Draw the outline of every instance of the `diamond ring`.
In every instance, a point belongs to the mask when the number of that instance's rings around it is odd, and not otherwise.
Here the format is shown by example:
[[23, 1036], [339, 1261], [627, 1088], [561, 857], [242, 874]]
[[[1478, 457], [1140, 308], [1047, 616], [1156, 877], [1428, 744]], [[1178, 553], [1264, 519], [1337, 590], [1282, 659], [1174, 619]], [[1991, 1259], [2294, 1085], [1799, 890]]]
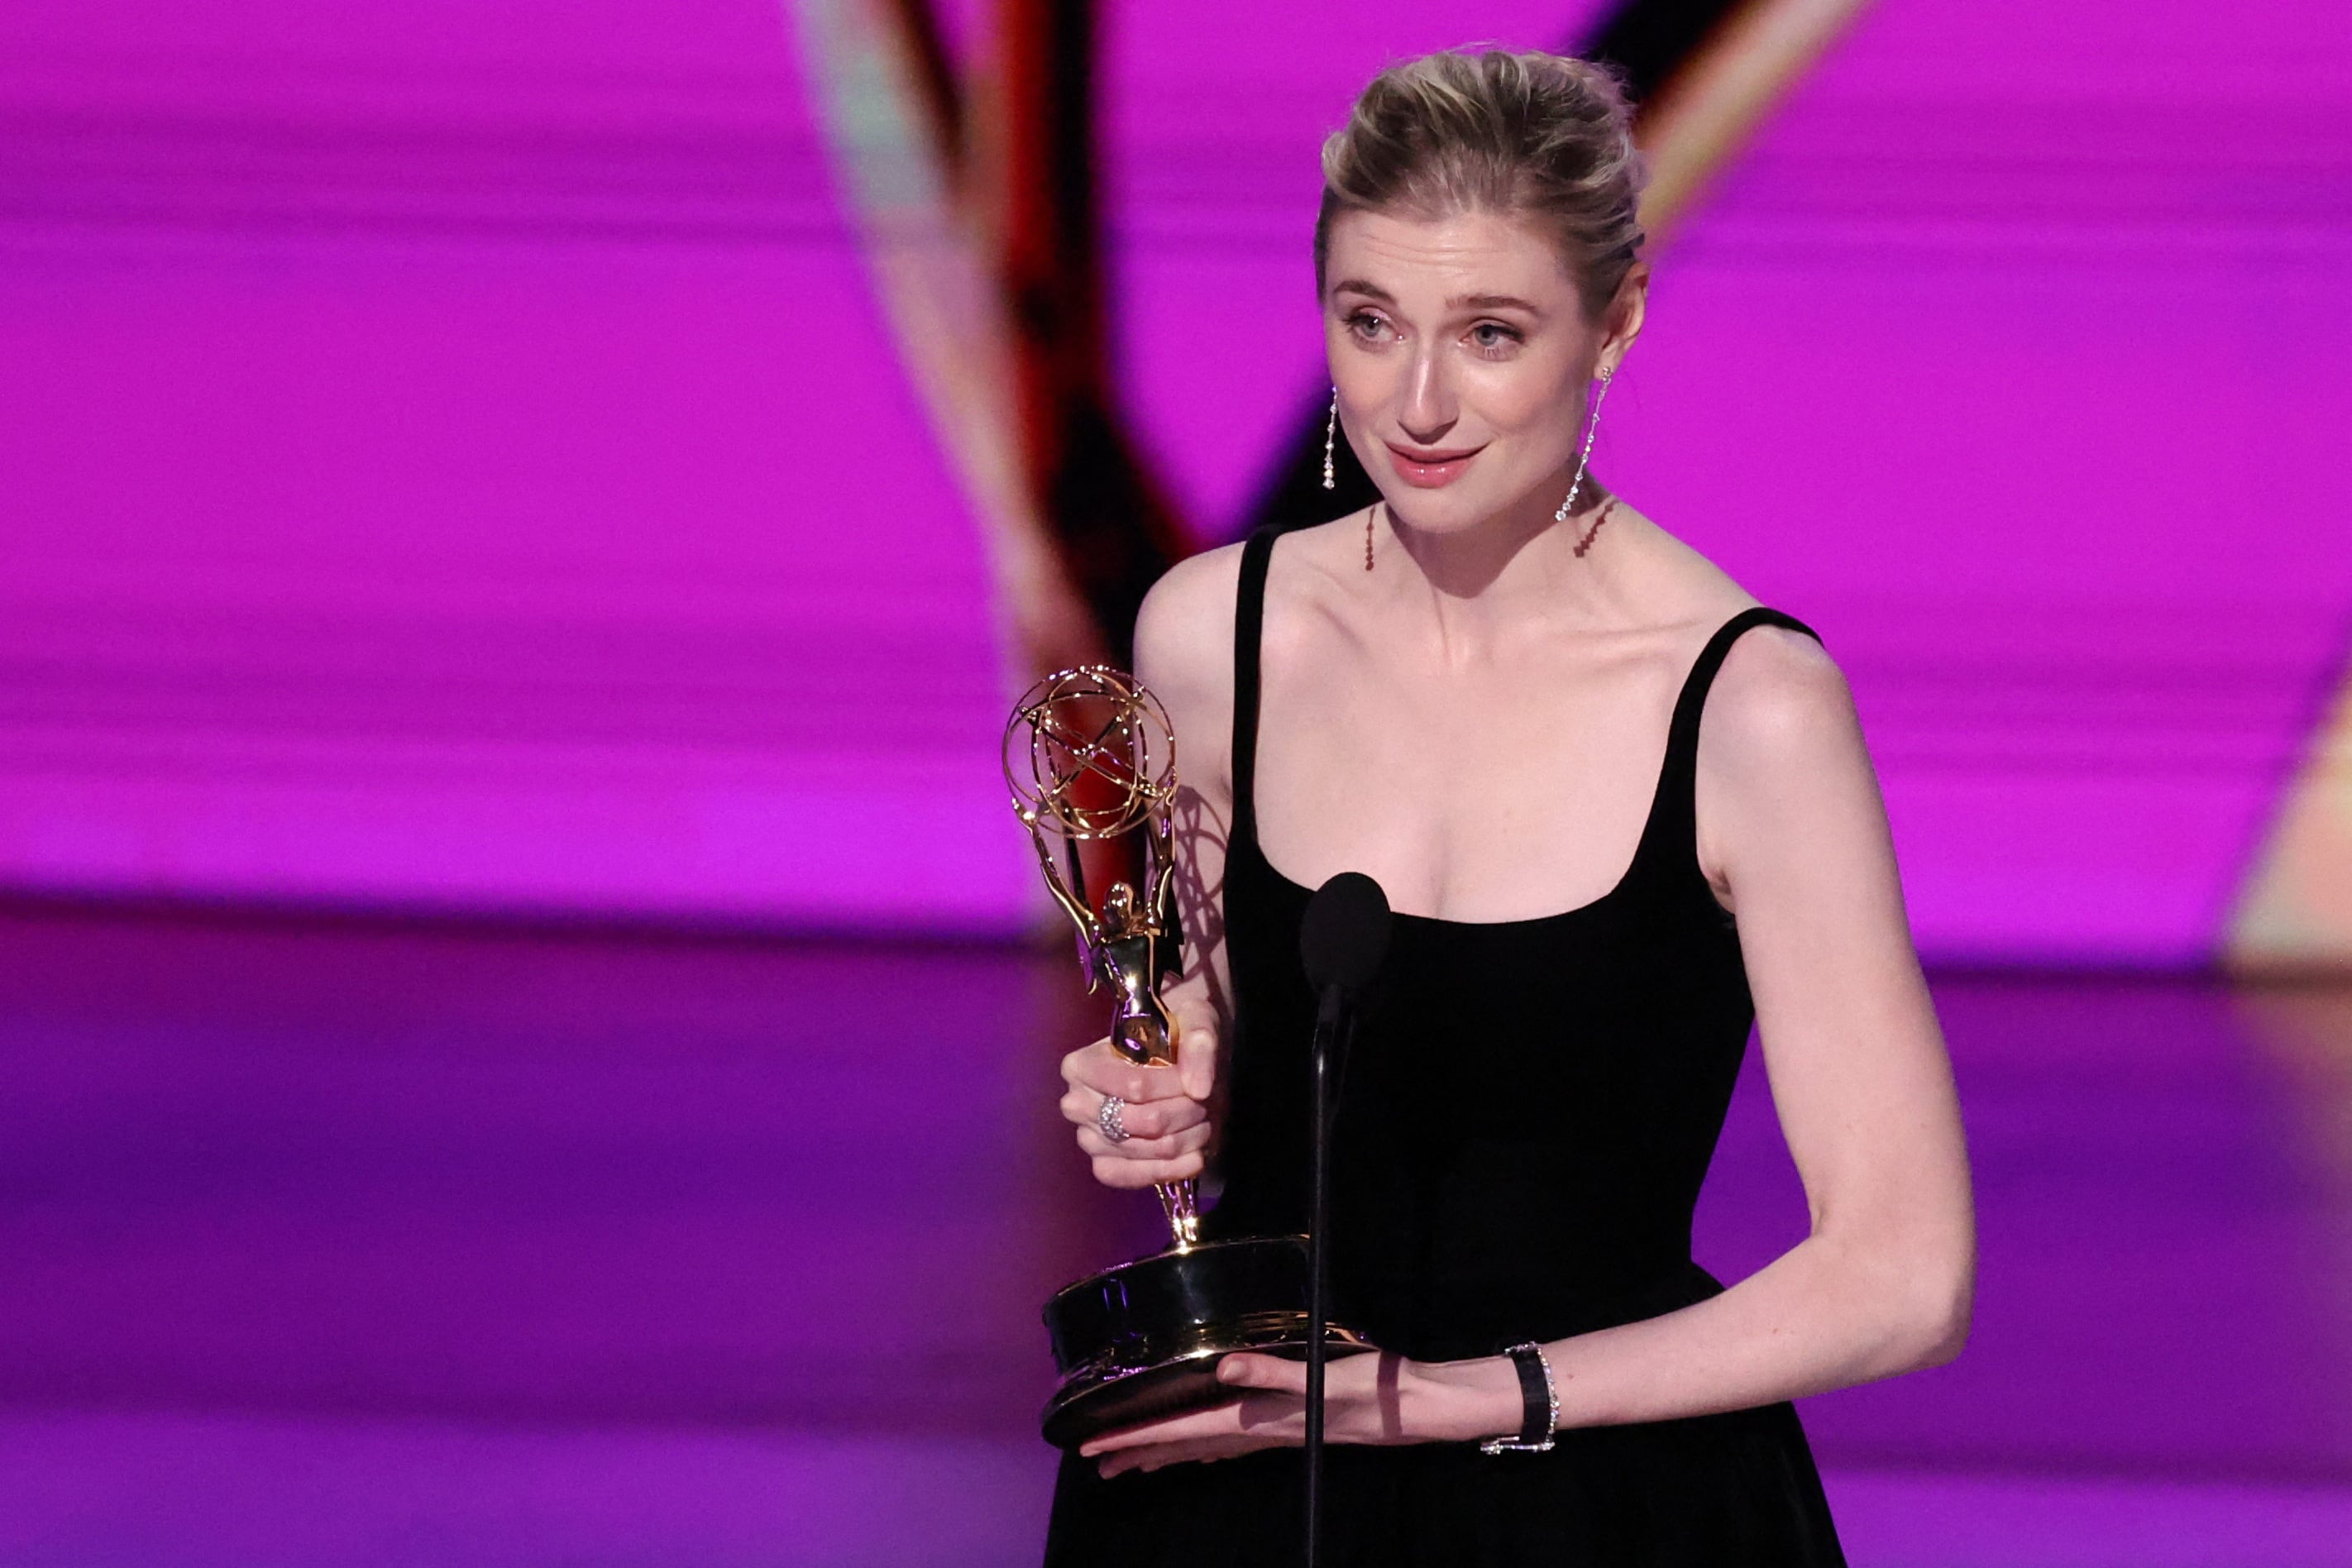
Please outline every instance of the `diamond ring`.
[[1098, 1110], [1096, 1120], [1098, 1131], [1107, 1142], [1117, 1144], [1126, 1142], [1131, 1135], [1123, 1124], [1122, 1113], [1127, 1102], [1118, 1096], [1108, 1096]]

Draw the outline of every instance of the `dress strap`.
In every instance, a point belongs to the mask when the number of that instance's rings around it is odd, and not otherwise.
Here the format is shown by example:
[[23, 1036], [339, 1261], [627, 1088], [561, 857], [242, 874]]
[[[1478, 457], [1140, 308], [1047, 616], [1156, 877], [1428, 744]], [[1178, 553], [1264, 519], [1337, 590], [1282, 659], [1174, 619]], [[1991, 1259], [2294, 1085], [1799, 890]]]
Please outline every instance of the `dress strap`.
[[1280, 530], [1270, 527], [1255, 531], [1244, 544], [1240, 567], [1234, 624], [1233, 725], [1231, 757], [1234, 838], [1255, 841], [1254, 781], [1261, 690], [1260, 658], [1265, 588], [1272, 551]]
[[1698, 738], [1705, 703], [1714, 679], [1737, 639], [1758, 626], [1775, 626], [1822, 640], [1811, 627], [1781, 612], [1759, 605], [1738, 613], [1716, 631], [1697, 657], [1678, 695], [1672, 718], [1667, 746], [1642, 852], [1644, 857], [1662, 849], [1685, 857], [1696, 856], [1695, 789]]

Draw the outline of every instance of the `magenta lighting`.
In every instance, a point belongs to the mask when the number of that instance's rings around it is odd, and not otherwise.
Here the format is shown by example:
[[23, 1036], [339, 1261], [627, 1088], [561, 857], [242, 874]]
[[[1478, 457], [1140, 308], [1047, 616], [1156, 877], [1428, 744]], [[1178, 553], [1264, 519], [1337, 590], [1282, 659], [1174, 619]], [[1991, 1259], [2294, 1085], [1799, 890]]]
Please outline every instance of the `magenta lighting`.
[[[339, 6], [24, 0], [0, 19], [0, 353], [10, 409], [0, 583], [0, 887], [47, 893], [964, 933], [1023, 930], [1037, 910], [987, 759], [1013, 674], [990, 547], [878, 305], [787, 21], [772, 3]], [[2347, 426], [2344, 31], [2335, 5], [1888, 3], [1832, 52], [1662, 253], [1650, 331], [1614, 395], [1593, 460], [1612, 484], [1822, 632], [1851, 677], [1885, 781], [1920, 942], [1931, 958], [2172, 964], [2211, 959], [2339, 674], [2352, 605], [2335, 434]], [[1101, 91], [1118, 356], [1129, 407], [1186, 513], [1212, 532], [1236, 527], [1319, 373], [1306, 248], [1317, 140], [1381, 59], [1476, 36], [1552, 44], [1590, 24], [1597, 6], [1499, 3], [1466, 11], [1372, 5], [1129, 5], [1105, 31]], [[950, 48], [974, 48], [982, 13], [946, 9]]]

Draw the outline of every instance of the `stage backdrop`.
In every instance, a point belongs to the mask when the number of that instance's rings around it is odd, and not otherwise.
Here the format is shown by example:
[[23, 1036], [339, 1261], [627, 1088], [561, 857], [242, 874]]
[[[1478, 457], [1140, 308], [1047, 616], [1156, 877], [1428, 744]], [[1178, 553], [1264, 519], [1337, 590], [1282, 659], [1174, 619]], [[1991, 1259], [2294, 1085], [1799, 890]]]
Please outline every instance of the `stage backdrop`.
[[[406, 0], [364, 9], [269, 0], [17, 0], [0, 16], [0, 886], [21, 890], [946, 932], [1015, 931], [1036, 911], [992, 754], [1013, 666], [978, 522], [911, 381], [846, 211], [793, 18], [765, 0]], [[2352, 32], [2332, 2], [1885, 0], [1800, 91], [1662, 258], [1650, 329], [1610, 407], [1599, 453], [1610, 479], [1773, 602], [1818, 625], [1853, 678], [1885, 779], [1923, 946], [1946, 959], [2182, 963], [2213, 957], [2294, 780], [2323, 777], [2313, 750], [2352, 629], [2352, 562], [2333, 451], [2352, 413]], [[1589, 26], [1595, 5], [1200, 3], [1108, 6], [1103, 89], [1118, 346], [1132, 415], [1203, 539], [1233, 529], [1318, 383], [1307, 247], [1318, 140], [1382, 58], [1465, 39], [1556, 46]], [[950, 36], [971, 48], [980, 8], [960, 5]]]
[[904, 383], [835, 203], [781, 12], [756, 0], [416, 0], [355, 7], [289, 0], [26, 0], [2, 14], [0, 365], [11, 407], [0, 619], [0, 877], [23, 889], [984, 931], [1007, 929], [1029, 897], [992, 752], [1006, 679], [980, 542]]

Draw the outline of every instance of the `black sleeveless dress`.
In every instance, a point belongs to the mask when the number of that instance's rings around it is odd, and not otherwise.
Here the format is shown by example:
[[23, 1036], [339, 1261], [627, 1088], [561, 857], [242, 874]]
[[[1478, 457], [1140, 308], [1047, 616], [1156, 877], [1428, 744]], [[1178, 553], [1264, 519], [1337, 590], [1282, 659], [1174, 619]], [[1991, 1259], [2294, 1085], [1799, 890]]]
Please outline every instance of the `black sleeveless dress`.
[[[1699, 716], [1713, 677], [1736, 637], [1759, 624], [1810, 629], [1759, 607], [1733, 617], [1706, 644], [1678, 697], [1652, 807], [1630, 870], [1593, 903], [1538, 919], [1479, 924], [1401, 915], [1346, 1068], [1335, 1131], [1332, 1244], [1336, 1313], [1385, 1349], [1419, 1360], [1460, 1360], [1640, 1320], [1699, 1301], [1723, 1289], [1690, 1259], [1691, 1221], [1754, 1017], [1735, 924], [1714, 898], [1696, 859], [1693, 793]], [[1353, 1568], [1411, 1564], [1839, 1564], [1844, 1561], [1795, 1410], [1785, 1403], [1727, 1415], [1563, 1431], [1551, 1453], [1483, 1455], [1475, 1444], [1329, 1447], [1326, 1459], [1327, 1562]], [[1298, 929], [1311, 890], [1284, 879], [1260, 853], [1253, 805], [1264, 591], [1276, 535], [1261, 532], [1244, 546], [1236, 620], [1233, 831], [1225, 868], [1224, 915], [1236, 1017], [1222, 1162], [1225, 1188], [1207, 1226], [1216, 1235], [1297, 1233], [1307, 1227], [1307, 1046], [1316, 1007], [1298, 960]], [[1294, 1564], [1301, 1559], [1301, 1454], [1289, 1448], [1102, 1480], [1088, 1459], [1064, 1460], [1046, 1547], [1047, 1568]]]

